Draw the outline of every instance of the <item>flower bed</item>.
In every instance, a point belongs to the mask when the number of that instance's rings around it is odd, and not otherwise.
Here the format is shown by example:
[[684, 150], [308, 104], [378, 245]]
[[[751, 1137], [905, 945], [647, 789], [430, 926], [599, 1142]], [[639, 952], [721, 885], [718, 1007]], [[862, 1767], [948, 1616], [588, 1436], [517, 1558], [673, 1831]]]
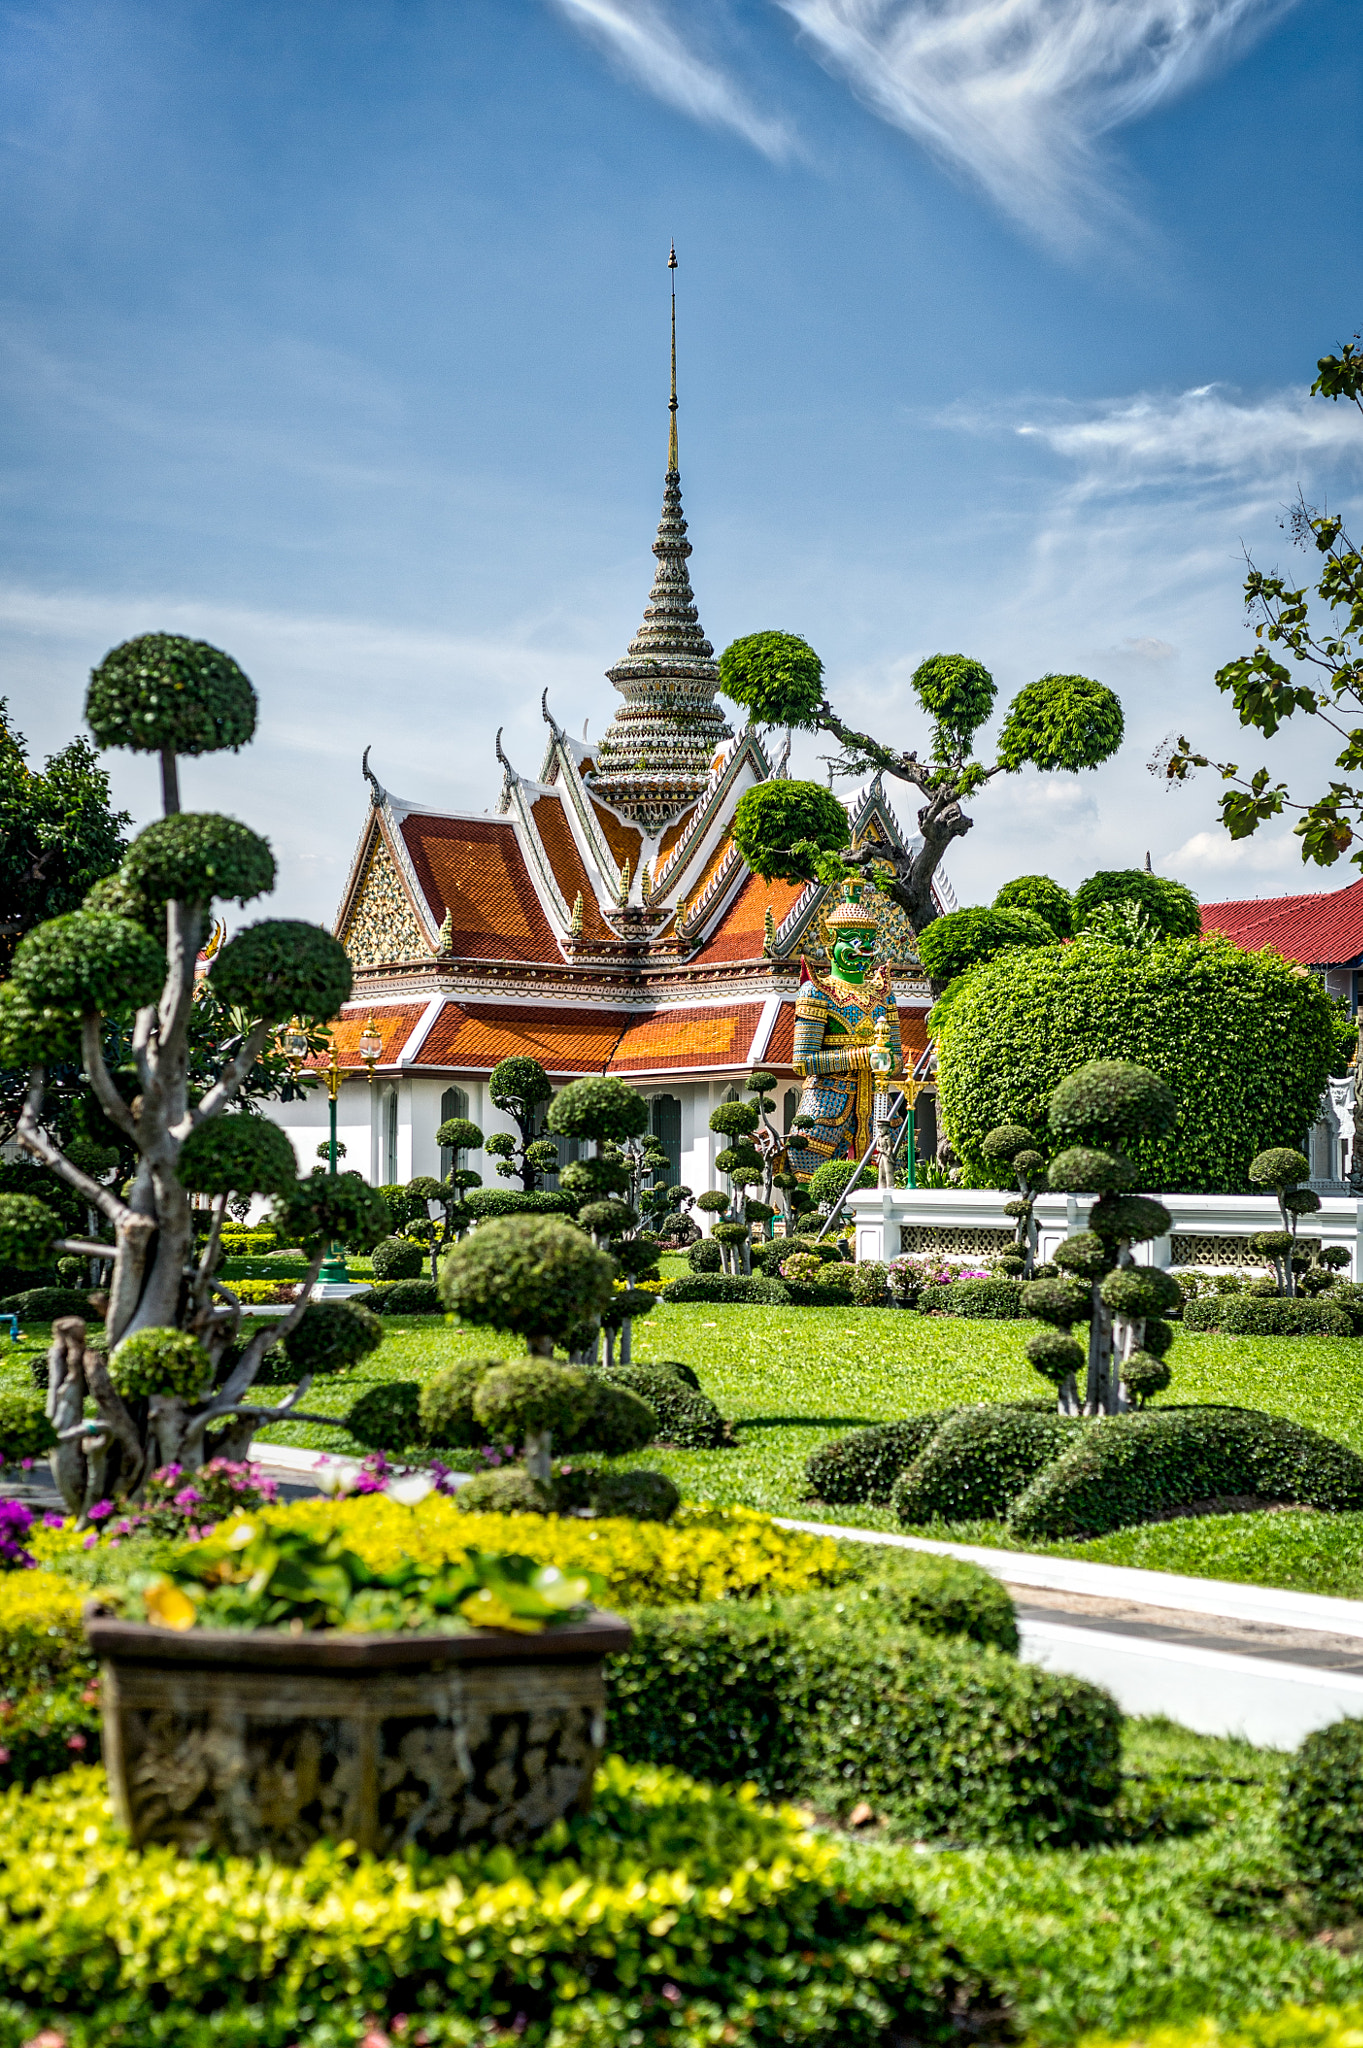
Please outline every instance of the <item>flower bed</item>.
[[600, 1774], [593, 1812], [557, 1825], [532, 1851], [474, 1851], [416, 1864], [357, 1861], [340, 1846], [318, 1845], [297, 1869], [266, 1868], [245, 1857], [183, 1862], [167, 1849], [135, 1852], [115, 1826], [100, 1777], [79, 1771], [28, 1794], [0, 1797], [0, 1915], [5, 1921], [5, 1996], [0, 2002], [0, 2045], [13, 2048], [50, 2026], [73, 2048], [341, 2048], [375, 2024], [413, 2041], [467, 2048], [499, 2036], [532, 2048], [585, 2048], [634, 2042], [693, 2048], [740, 2041], [748, 2048], [871, 2048], [891, 2031], [925, 2042], [948, 2038], [947, 1956], [904, 1879], [885, 1860], [856, 1857], [806, 1830], [803, 1814], [775, 1812], [667, 1771], [609, 1762]]

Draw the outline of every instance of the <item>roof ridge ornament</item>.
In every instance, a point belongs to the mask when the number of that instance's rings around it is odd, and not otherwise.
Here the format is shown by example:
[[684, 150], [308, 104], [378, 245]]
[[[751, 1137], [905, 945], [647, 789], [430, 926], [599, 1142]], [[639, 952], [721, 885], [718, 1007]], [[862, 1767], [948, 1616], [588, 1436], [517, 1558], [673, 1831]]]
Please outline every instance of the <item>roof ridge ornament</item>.
[[375, 807], [381, 807], [386, 800], [387, 792], [369, 766], [369, 758], [372, 748], [372, 744], [365, 747], [362, 757], [362, 774], [370, 784], [371, 804]]

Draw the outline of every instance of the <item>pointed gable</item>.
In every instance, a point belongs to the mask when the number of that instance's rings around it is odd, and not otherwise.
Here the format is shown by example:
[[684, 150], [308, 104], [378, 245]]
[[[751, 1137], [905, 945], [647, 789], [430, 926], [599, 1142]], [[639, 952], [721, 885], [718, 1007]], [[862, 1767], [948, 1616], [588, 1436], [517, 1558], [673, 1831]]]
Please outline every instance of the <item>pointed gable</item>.
[[433, 949], [417, 915], [408, 888], [387, 845], [377, 811], [372, 816], [368, 848], [361, 855], [358, 878], [354, 884], [338, 935], [354, 966], [361, 968], [385, 966], [394, 962], [430, 959]]

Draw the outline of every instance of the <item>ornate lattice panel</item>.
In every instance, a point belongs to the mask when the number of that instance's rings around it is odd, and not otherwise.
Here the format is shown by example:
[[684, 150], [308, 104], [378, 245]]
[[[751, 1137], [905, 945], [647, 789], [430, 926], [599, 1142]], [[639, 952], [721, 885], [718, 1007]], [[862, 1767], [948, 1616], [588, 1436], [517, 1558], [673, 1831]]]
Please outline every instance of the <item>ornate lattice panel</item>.
[[1176, 1266], [1204, 1266], [1208, 1267], [1262, 1265], [1249, 1251], [1247, 1237], [1231, 1235], [1174, 1234], [1171, 1239], [1171, 1265]]
[[944, 1227], [902, 1225], [900, 1231], [900, 1253], [913, 1254], [937, 1253], [945, 1257], [984, 1258], [998, 1256], [1015, 1242], [1014, 1232], [1008, 1229]]
[[371, 967], [428, 956], [431, 949], [423, 934], [384, 842], [377, 834], [341, 940], [355, 967]]

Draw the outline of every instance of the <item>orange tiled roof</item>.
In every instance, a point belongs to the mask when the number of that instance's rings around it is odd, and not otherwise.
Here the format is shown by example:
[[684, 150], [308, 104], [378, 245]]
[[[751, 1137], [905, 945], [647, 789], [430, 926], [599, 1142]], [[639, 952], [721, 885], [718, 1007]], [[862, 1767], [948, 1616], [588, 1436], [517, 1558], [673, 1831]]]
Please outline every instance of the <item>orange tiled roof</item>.
[[437, 923], [449, 912], [452, 926], [451, 951], [457, 956], [479, 959], [560, 963], [562, 956], [528, 874], [511, 821], [443, 818], [413, 813], [403, 820], [401, 831], [418, 879]]
[[[364, 1067], [358, 1049], [358, 1042], [371, 1014], [384, 1046], [376, 1064], [383, 1066], [393, 1064], [425, 1010], [424, 1002], [390, 1007], [355, 1007], [334, 1020], [329, 1028], [336, 1045], [339, 1064], [348, 1069]], [[305, 1063], [309, 1068], [320, 1069], [330, 1065], [330, 1050], [324, 1054], [311, 1056]]]
[[591, 802], [599, 826], [617, 866], [623, 867], [625, 860], [629, 860], [632, 876], [638, 872], [642, 835], [637, 829], [628, 825], [605, 806], [593, 798]]
[[595, 888], [588, 875], [573, 837], [562, 800], [555, 795], [536, 798], [531, 808], [532, 818], [560, 891], [571, 912], [579, 892], [583, 899], [583, 937], [594, 940], [612, 940], [615, 936], [601, 916]]
[[804, 884], [777, 880], [767, 882], [755, 875], [749, 875], [718, 927], [697, 957], [700, 962], [762, 960], [766, 909], [771, 909], [775, 923], [779, 926], [803, 892]]
[[1313, 966], [1338, 966], [1363, 957], [1363, 880], [1336, 891], [1304, 893], [1273, 898], [1229, 901], [1201, 906], [1202, 931], [1221, 931], [1246, 951], [1272, 946], [1287, 959]]
[[760, 1065], [782, 1071], [792, 1069], [795, 1016], [794, 1004], [790, 1002], [783, 1002], [777, 1014], [768, 1043]]
[[420, 1051], [418, 1066], [488, 1071], [502, 1059], [513, 1054], [537, 1058], [550, 1074], [570, 1076], [603, 1072], [627, 1022], [628, 1013], [561, 1006], [460, 1003], [450, 999], [428, 1033]]
[[926, 1049], [928, 1038], [926, 1021], [928, 1013], [926, 1009], [911, 1009], [901, 1003], [898, 1012], [905, 1065], [916, 1058]]
[[660, 869], [676, 845], [693, 820], [696, 806], [692, 804], [679, 814], [667, 828], [660, 841], [657, 864]]
[[608, 1066], [613, 1074], [744, 1066], [763, 1006], [760, 1001], [727, 1007], [681, 1007], [661, 1010], [629, 1024]]

